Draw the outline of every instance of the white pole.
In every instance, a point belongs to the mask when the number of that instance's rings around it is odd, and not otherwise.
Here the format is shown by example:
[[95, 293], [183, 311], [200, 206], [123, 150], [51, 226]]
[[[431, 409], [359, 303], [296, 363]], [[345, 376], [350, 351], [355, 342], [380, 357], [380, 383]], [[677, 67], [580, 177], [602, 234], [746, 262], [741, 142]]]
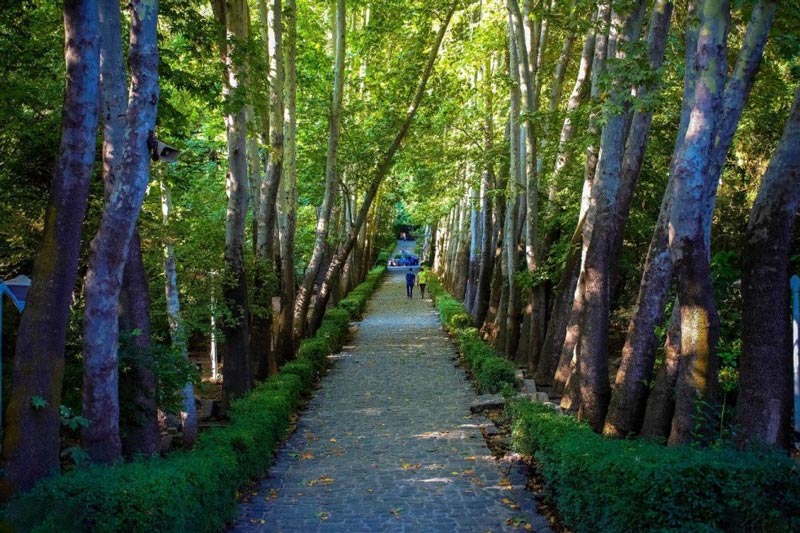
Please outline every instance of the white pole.
[[[795, 435], [800, 434], [800, 277], [793, 275], [790, 280], [790, 286], [792, 294], [793, 320], [793, 367], [794, 389], [794, 429]], [[795, 445], [800, 447], [800, 442], [796, 442]]]

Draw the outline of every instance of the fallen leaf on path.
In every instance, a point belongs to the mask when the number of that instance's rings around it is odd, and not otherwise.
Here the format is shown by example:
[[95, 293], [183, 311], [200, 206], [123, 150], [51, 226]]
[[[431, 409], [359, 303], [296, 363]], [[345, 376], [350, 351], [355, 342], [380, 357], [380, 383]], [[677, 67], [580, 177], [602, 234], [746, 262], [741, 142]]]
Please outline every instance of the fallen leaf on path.
[[504, 498], [500, 501], [504, 504], [508, 506], [512, 509], [516, 510], [520, 509], [519, 505], [517, 505], [514, 501], [509, 499], [510, 498]]
[[267, 501], [275, 500], [278, 496], [278, 492], [277, 490], [273, 488], [272, 490], [271, 488], [265, 497], [266, 502]]
[[330, 518], [330, 514], [326, 512], [317, 512], [316, 515], [316, 517], [323, 521], [325, 521], [329, 519]]
[[311, 480], [306, 484], [309, 486], [314, 486], [318, 484], [329, 485], [333, 483], [334, 479], [330, 477], [326, 476], [319, 477], [321, 478]]
[[313, 453], [309, 452], [305, 452], [299, 457], [304, 460], [309, 460], [314, 458], [314, 457]]
[[337, 439], [335, 438], [330, 438], [330, 442], [332, 443], [336, 443], [337, 441]]
[[406, 463], [402, 463], [401, 467], [405, 470], [414, 469], [419, 469], [422, 465], [419, 463], [414, 464]]

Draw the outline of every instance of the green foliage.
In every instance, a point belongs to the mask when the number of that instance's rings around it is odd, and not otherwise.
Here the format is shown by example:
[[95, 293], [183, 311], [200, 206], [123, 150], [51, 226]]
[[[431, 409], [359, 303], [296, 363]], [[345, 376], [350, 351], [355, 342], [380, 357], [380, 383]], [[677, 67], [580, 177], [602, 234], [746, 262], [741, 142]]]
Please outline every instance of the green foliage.
[[[275, 448], [285, 435], [292, 414], [326, 367], [328, 354], [339, 350], [346, 337], [352, 315], [345, 309], [338, 307], [328, 310], [317, 336], [302, 342], [296, 359], [283, 365], [281, 373], [260, 384], [244, 397], [233, 402], [229, 410], [230, 425], [202, 432], [194, 450], [175, 452], [166, 457], [157, 457], [111, 466], [86, 466], [40, 482], [29, 492], [15, 499], [5, 508], [0, 525], [33, 532], [62, 531], [67, 533], [86, 531], [148, 532], [157, 531], [220, 531], [235, 515], [236, 491], [240, 484], [264, 473], [268, 468]], [[378, 285], [386, 267], [379, 267], [370, 271], [365, 282], [355, 289], [361, 297], [368, 298]], [[80, 420], [73, 416], [70, 421], [80, 425]]]
[[498, 354], [493, 348], [483, 341], [478, 330], [472, 326], [471, 318], [465, 311], [462, 304], [443, 291], [441, 284], [433, 276], [429, 283], [441, 321], [449, 331], [457, 336], [459, 343], [459, 350], [469, 366], [479, 392], [492, 394], [516, 387], [516, 368], [512, 362]]
[[480, 393], [497, 393], [503, 391], [507, 387], [516, 387], [516, 369], [512, 362], [502, 357], [481, 338], [478, 330], [472, 327], [458, 330], [459, 349], [470, 367]]
[[526, 401], [515, 403], [512, 437], [515, 450], [534, 458], [547, 487], [546, 497], [554, 503], [565, 526], [572, 530], [619, 532], [649, 530], [672, 531], [792, 531], [800, 528], [800, 466], [779, 452], [761, 450], [743, 452], [724, 447], [698, 449], [689, 447], [671, 448], [643, 440], [611, 440], [594, 433], [589, 427], [571, 417], [561, 416], [548, 407]]

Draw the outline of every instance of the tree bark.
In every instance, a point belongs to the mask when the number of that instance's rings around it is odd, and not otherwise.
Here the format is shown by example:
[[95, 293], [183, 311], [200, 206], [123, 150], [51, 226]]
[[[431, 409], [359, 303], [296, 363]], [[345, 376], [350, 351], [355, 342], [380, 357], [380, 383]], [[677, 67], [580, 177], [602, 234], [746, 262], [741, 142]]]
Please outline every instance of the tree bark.
[[762, 183], [750, 214], [743, 253], [742, 286], [743, 305], [742, 326], [743, 353], [739, 361], [740, 383], [736, 414], [736, 426], [740, 428], [740, 443], [761, 442], [786, 448], [791, 444], [792, 379], [789, 274], [789, 258], [796, 216], [800, 205], [800, 89], [798, 89], [783, 135], [762, 179]]
[[[482, 234], [479, 270], [476, 292], [475, 303], [472, 314], [473, 320], [477, 328], [481, 329], [486, 319], [489, 305], [491, 279], [493, 263], [492, 253], [492, 241], [494, 233], [492, 226], [492, 204], [490, 192], [494, 182], [494, 171], [492, 163], [488, 162], [481, 175], [481, 215], [480, 222], [482, 229]], [[494, 141], [493, 94], [491, 80], [493, 69], [493, 61], [491, 57], [485, 61], [483, 94], [484, 106], [484, 147], [487, 152], [492, 151]]]
[[556, 297], [545, 337], [534, 376], [537, 385], [548, 386], [552, 384], [557, 365], [560, 359], [567, 332], [572, 304], [574, 300], [579, 275], [583, 225], [583, 219], [581, 219], [570, 241], [568, 254], [556, 292]]
[[[176, 259], [172, 237], [169, 233], [169, 226], [172, 207], [171, 191], [166, 181], [162, 179], [160, 184], [162, 211], [162, 221], [165, 233], [163, 267], [165, 283], [166, 310], [170, 329], [171, 341], [172, 346], [181, 352], [183, 359], [188, 360], [187, 341], [180, 310], [180, 302], [177, 279]], [[196, 440], [198, 431], [194, 390], [191, 382], [187, 382], [182, 391], [182, 398], [183, 404], [181, 413], [183, 445], [185, 449], [192, 448]]]
[[247, 39], [247, 5], [241, 0], [214, 0], [215, 14], [220, 24], [231, 38], [221, 43], [225, 70], [223, 97], [228, 104], [228, 111], [225, 117], [228, 152], [228, 170], [226, 178], [226, 187], [228, 198], [226, 217], [226, 234], [224, 259], [225, 271], [222, 282], [222, 298], [228, 313], [221, 321], [221, 329], [224, 335], [224, 359], [223, 384], [226, 401], [244, 395], [251, 387], [250, 349], [248, 294], [243, 255], [243, 244], [248, 202], [246, 107], [241, 96], [245, 88], [245, 67], [236, 49]]
[[128, 403], [122, 407], [129, 415], [120, 419], [120, 431], [124, 457], [131, 458], [138, 456], [152, 456], [160, 451], [161, 439], [157, 416], [155, 361], [151, 345], [150, 326], [150, 307], [147, 275], [142, 255], [138, 228], [133, 235], [129, 247], [120, 296], [120, 310], [119, 327], [122, 334], [131, 339], [128, 348], [133, 350], [134, 356], [131, 360], [131, 372], [120, 376], [121, 389], [132, 392], [132, 396], [127, 399], [120, 397], [120, 402]]
[[581, 53], [581, 57], [575, 82], [567, 104], [566, 112], [560, 134], [555, 165], [548, 193], [550, 205], [556, 203], [556, 186], [559, 182], [558, 178], [563, 169], [569, 164], [572, 152], [567, 146], [574, 136], [575, 126], [572, 116], [583, 100], [587, 84], [590, 79], [596, 39], [596, 30], [595, 25], [597, 12], [592, 18], [592, 23], [587, 33]]
[[[154, 362], [150, 341], [148, 287], [142, 260], [138, 229], [134, 228], [134, 232], [128, 252], [128, 260], [124, 268], [120, 298], [119, 330], [127, 343], [126, 350], [132, 355], [127, 362], [131, 370], [120, 377], [121, 387], [120, 401], [128, 406], [127, 416], [121, 417], [120, 422], [123, 453], [128, 457], [138, 454], [151, 455], [158, 452], [160, 441], [156, 419]], [[112, 0], [106, 0], [99, 3], [101, 39], [100, 61], [101, 105], [103, 112], [103, 166], [104, 200], [108, 200], [115, 184], [121, 176], [122, 158], [126, 129], [127, 79], [123, 56], [120, 4]]]
[[335, 36], [335, 52], [333, 94], [328, 123], [328, 138], [326, 164], [325, 190], [315, 233], [315, 240], [309, 263], [306, 268], [303, 281], [295, 300], [294, 321], [295, 337], [299, 341], [305, 333], [308, 310], [314, 285], [327, 249], [327, 240], [329, 232], [331, 214], [335, 200], [338, 175], [338, 150], [342, 105], [344, 89], [346, 40], [346, 0], [337, 0]]
[[156, 31], [158, 7], [158, 0], [135, 0], [130, 3], [131, 17], [129, 60], [131, 80], [129, 99], [125, 118], [126, 128], [120, 174], [113, 186], [104, 209], [99, 229], [91, 245], [92, 250], [85, 285], [86, 306], [84, 317], [84, 362], [83, 415], [91, 422], [82, 431], [82, 445], [93, 462], [110, 463], [121, 458], [121, 443], [119, 434], [118, 353], [119, 332], [118, 315], [120, 291], [128, 250], [149, 179], [150, 155], [148, 145], [153, 138], [159, 93], [158, 80], [158, 52]]
[[[61, 392], [64, 368], [64, 343], [70, 302], [77, 273], [82, 224], [87, 205], [88, 189], [95, 152], [95, 139], [98, 119], [99, 59], [98, 5], [96, 0], [65, 0], [63, 10], [65, 38], [66, 80], [59, 157], [53, 176], [49, 202], [45, 215], [43, 238], [33, 267], [32, 282], [18, 331], [12, 371], [12, 384], [5, 422], [3, 456], [5, 469], [3, 487], [4, 495], [30, 489], [36, 481], [59, 471], [59, 442]], [[48, 404], [37, 410], [31, 402], [34, 395], [43, 398]]]
[[279, 219], [281, 262], [281, 283], [279, 332], [276, 341], [276, 355], [279, 360], [286, 361], [294, 358], [296, 342], [294, 336], [294, 306], [296, 279], [294, 259], [296, 220], [297, 186], [296, 167], [296, 65], [297, 17], [296, 0], [287, 0], [285, 8], [284, 18], [286, 23], [286, 84], [285, 169], [279, 192]]
[[[618, 371], [610, 407], [603, 431], [605, 435], [622, 438], [637, 430], [641, 424], [648, 383], [652, 373], [652, 363], [646, 368], [632, 367], [630, 353], [623, 351], [622, 361]], [[622, 251], [622, 244], [631, 203], [641, 169], [653, 116], [652, 110], [637, 110], [634, 114], [622, 164], [620, 191], [616, 211], [616, 226], [614, 230], [612, 249], [615, 253], [611, 260], [611, 283], [616, 284], [616, 273], [619, 255]], [[654, 71], [658, 71], [663, 63], [672, 12], [672, 2], [665, 0], [659, 0], [654, 7], [650, 19], [648, 39], [648, 51], [650, 68]], [[648, 83], [635, 88], [637, 97], [642, 97], [654, 89]], [[645, 276], [650, 272], [646, 269]], [[650, 352], [654, 353], [655, 347]]]
[[704, 208], [705, 244], [710, 254], [711, 219], [713, 215], [719, 181], [725, 161], [741, 116], [762, 61], [764, 48], [774, 17], [777, 6], [777, 0], [761, 0], [754, 7], [746, 30], [743, 44], [738, 55], [736, 64], [733, 71], [726, 81], [722, 105], [722, 113], [716, 130], [714, 147], [708, 169], [708, 181], [715, 183], [707, 192], [703, 200]]
[[[696, 17], [699, 1], [693, 0], [689, 6], [685, 39], [685, 68], [681, 115], [667, 183], [655, 229], [649, 246], [634, 312], [629, 325], [623, 350], [620, 370], [624, 372], [624, 385], [617, 379], [618, 389], [636, 395], [624, 402], [630, 405], [635, 405], [638, 412], [630, 413], [631, 418], [636, 419], [644, 408], [646, 389], [641, 386], [652, 374], [657, 342], [655, 329], [662, 319], [669, 286], [673, 273], [673, 265], [668, 246], [669, 218], [673, 197], [674, 164], [679, 150], [683, 143], [693, 105], [696, 73], [694, 64], [699, 28]], [[607, 428], [609, 433], [626, 431], [626, 422], [618, 419], [620, 413], [615, 412], [612, 423], [619, 424], [621, 429]], [[661, 427], [656, 423], [651, 427]], [[665, 398], [671, 394], [664, 393]]]
[[[677, 278], [678, 294], [680, 302], [681, 354], [676, 385], [676, 407], [669, 441], [671, 445], [685, 444], [693, 440], [698, 412], [703, 416], [707, 403], [713, 402], [717, 378], [717, 362], [716, 345], [719, 335], [719, 320], [713, 297], [708, 253], [705, 244], [704, 199], [715, 183], [709, 183], [707, 171], [714, 146], [714, 136], [722, 109], [723, 86], [727, 69], [725, 42], [729, 9], [728, 0], [706, 0], [703, 4], [697, 50], [697, 76], [692, 113], [685, 139], [676, 157], [674, 177], [674, 200], [669, 214], [670, 234], [669, 247]], [[707, 426], [706, 421], [701, 421], [701, 426]]]

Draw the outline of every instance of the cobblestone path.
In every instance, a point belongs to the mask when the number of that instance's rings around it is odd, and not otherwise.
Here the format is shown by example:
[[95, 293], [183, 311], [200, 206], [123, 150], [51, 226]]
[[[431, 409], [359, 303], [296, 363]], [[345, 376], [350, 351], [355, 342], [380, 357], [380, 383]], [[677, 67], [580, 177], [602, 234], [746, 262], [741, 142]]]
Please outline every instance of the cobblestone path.
[[532, 496], [524, 490], [525, 476], [517, 462], [493, 459], [478, 428], [486, 419], [469, 413], [469, 405], [476, 395], [461, 369], [453, 366], [454, 348], [443, 331], [429, 300], [421, 300], [416, 287], [413, 301], [406, 298], [402, 271], [391, 273], [374, 296], [351, 346], [335, 356], [337, 361], [302, 414], [295, 433], [288, 440], [250, 503], [241, 504], [239, 518], [231, 530], [244, 532], [257, 531], [456, 531], [460, 532], [549, 531], [547, 520], [537, 514]]

